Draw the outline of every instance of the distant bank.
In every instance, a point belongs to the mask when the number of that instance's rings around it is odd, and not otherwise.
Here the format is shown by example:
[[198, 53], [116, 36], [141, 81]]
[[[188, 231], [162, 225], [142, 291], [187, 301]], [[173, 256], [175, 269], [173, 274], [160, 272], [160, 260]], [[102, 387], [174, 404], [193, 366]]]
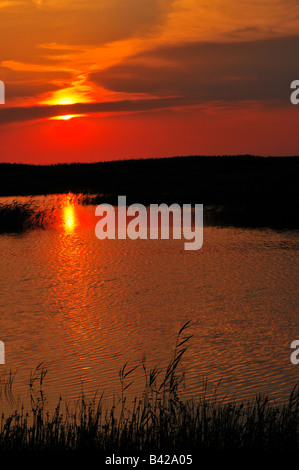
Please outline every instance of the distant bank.
[[93, 163], [81, 163], [50, 165], [0, 164], [0, 196], [7, 196], [49, 194], [71, 192], [79, 192], [103, 195], [101, 199], [116, 203], [118, 195], [126, 195], [128, 204], [139, 202], [144, 204], [157, 203], [202, 203], [206, 206], [205, 217], [207, 223], [225, 225], [254, 226], [299, 229], [298, 216], [299, 187], [298, 183], [299, 157], [262, 157], [243, 155], [239, 156], [208, 157], [202, 156], [179, 157], [155, 159], [127, 160]]

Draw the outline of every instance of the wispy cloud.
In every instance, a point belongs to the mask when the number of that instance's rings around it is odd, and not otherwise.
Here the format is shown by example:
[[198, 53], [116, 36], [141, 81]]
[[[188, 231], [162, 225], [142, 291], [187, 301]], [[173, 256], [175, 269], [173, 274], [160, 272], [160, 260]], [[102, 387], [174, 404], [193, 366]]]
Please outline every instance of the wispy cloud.
[[299, 49], [299, 36], [292, 37], [240, 42], [201, 42], [159, 47], [154, 50], [139, 54], [122, 63], [101, 71], [90, 73], [90, 79], [98, 85], [109, 88], [117, 92], [136, 93], [143, 93], [155, 96], [178, 96], [187, 98], [197, 103], [204, 103], [215, 100], [229, 101], [252, 100], [258, 100], [262, 101], [280, 99], [289, 105], [289, 87], [292, 80], [297, 76], [298, 70], [297, 64], [294, 60]]
[[26, 4], [26, 2], [24, 1], [17, 1], [11, 0], [8, 0], [4, 1], [0, 1], [0, 8], [4, 8], [9, 9], [14, 8], [14, 7]]
[[52, 66], [40, 64], [35, 64], [23, 62], [19, 62], [12, 60], [7, 60], [0, 62], [0, 67], [8, 68], [12, 70], [20, 72], [26, 71], [35, 72], [57, 72], [61, 71], [68, 72], [76, 72], [76, 69], [71, 69], [67, 67], [63, 66], [58, 67], [56, 66]]

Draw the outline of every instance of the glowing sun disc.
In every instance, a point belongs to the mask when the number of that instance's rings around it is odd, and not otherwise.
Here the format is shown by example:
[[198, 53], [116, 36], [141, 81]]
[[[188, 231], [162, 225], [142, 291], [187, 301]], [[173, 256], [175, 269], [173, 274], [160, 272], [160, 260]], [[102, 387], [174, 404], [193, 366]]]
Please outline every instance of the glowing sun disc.
[[87, 116], [84, 114], [71, 114], [67, 115], [55, 116], [48, 119], [52, 120], [69, 120], [78, 117], [82, 117]]

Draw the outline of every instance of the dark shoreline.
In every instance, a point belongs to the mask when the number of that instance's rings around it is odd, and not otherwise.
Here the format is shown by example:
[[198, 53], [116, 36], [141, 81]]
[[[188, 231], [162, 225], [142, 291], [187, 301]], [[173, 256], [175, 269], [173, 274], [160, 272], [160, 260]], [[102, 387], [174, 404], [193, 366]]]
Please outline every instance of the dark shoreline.
[[266, 227], [282, 229], [299, 229], [299, 222], [297, 217], [299, 196], [298, 176], [299, 172], [299, 157], [261, 157], [245, 155], [241, 156], [207, 157], [201, 156], [178, 157], [155, 159], [126, 160], [92, 163], [79, 163], [50, 165], [0, 164], [0, 196], [13, 196], [42, 195], [72, 192], [98, 194], [102, 195], [101, 202], [109, 202], [117, 204], [117, 195], [126, 195], [128, 204], [136, 202], [145, 204], [156, 203], [200, 203], [217, 209], [206, 209], [207, 224], [218, 225], [248, 227]]

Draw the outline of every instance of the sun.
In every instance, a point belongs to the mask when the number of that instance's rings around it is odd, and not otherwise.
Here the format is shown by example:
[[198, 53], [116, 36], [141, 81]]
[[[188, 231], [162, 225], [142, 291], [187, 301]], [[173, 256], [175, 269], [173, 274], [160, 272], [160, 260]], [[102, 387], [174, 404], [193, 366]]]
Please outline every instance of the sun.
[[85, 103], [90, 101], [91, 100], [87, 97], [86, 97], [84, 93], [80, 91], [72, 89], [73, 88], [70, 88], [61, 90], [58, 91], [53, 93], [51, 97], [45, 100], [41, 101], [41, 104], [52, 105], [70, 105], [78, 103]]
[[[58, 112], [56, 108], [54, 112], [61, 113], [60, 115], [51, 116], [47, 119], [54, 120], [59, 120], [68, 121], [74, 118], [79, 117], [85, 117], [87, 114], [78, 113], [66, 114], [72, 110], [73, 110], [73, 105], [77, 105], [92, 102], [92, 87], [85, 83], [87, 78], [83, 75], [79, 75], [76, 79], [72, 81], [68, 87], [59, 89], [53, 92], [40, 102], [41, 105], [53, 106], [57, 108], [60, 108]], [[65, 105], [66, 107], [65, 111], [62, 110]], [[71, 109], [67, 107], [71, 105]], [[62, 114], [64, 112], [66, 113]]]
[[68, 87], [61, 88], [51, 93], [45, 97], [39, 104], [46, 105], [71, 105], [79, 103], [87, 103], [92, 101], [91, 94], [92, 96], [93, 89], [90, 85], [86, 84], [86, 77], [83, 75], [79, 75], [76, 79], [71, 82]]
[[87, 115], [85, 114], [71, 114], [67, 115], [63, 115], [51, 117], [48, 119], [53, 120], [62, 120], [67, 121], [71, 119], [80, 117], [84, 117]]

